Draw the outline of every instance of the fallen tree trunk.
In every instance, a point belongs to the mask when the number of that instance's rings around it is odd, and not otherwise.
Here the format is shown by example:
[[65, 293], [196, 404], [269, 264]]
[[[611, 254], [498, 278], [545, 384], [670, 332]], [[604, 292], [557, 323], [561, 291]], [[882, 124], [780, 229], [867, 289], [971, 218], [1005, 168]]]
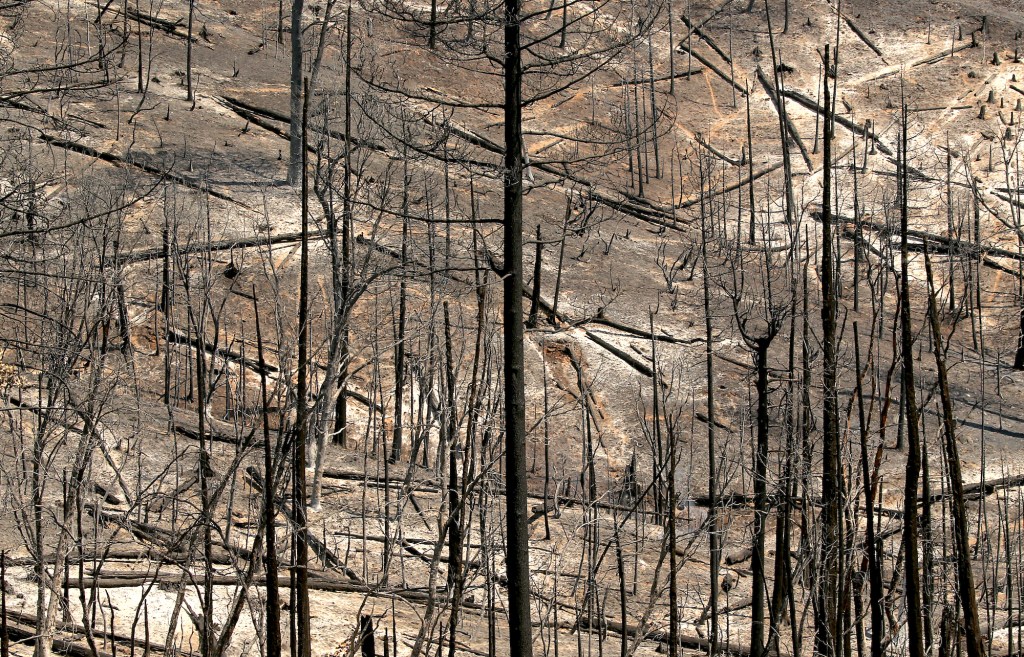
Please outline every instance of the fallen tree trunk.
[[[857, 124], [851, 120], [838, 114], [833, 115], [829, 113], [830, 118], [857, 135], [871, 139], [876, 145], [878, 149], [887, 155], [893, 155], [892, 150], [885, 145], [873, 134], [868, 134], [864, 127]], [[806, 108], [823, 116], [825, 115], [825, 111], [817, 102], [798, 92], [786, 88], [782, 93], [785, 97], [790, 98]]]
[[[309, 528], [304, 527], [306, 542], [313, 549], [317, 556], [327, 568], [337, 568], [353, 581], [362, 584], [361, 578], [318, 538], [313, 533]], [[289, 504], [282, 498], [278, 498], [276, 505], [279, 512], [283, 514], [294, 527], [298, 530], [299, 524]], [[252, 484], [258, 491], [262, 491], [264, 485], [262, 475], [251, 465], [244, 471]]]
[[139, 169], [149, 174], [170, 180], [190, 189], [207, 193], [212, 196], [240, 206], [248, 208], [245, 204], [224, 193], [216, 191], [201, 183], [167, 171], [146, 163], [119, 156], [115, 154], [95, 149], [85, 145], [54, 137], [41, 132], [40, 139], [55, 147], [74, 152], [119, 166], [127, 166]]
[[678, 44], [678, 48], [685, 52], [690, 54], [702, 64], [717, 75], [728, 84], [733, 87], [741, 94], [747, 96], [747, 90], [736, 82], [733, 78], [718, 68], [707, 59], [693, 49], [686, 46], [685, 41]]
[[[805, 163], [809, 172], [814, 170], [813, 165], [806, 147], [801, 137], [792, 121], [781, 105], [782, 101], [779, 96], [776, 90], [769, 81], [760, 66], [757, 66], [756, 73], [759, 81], [769, 97], [777, 113], [783, 118], [787, 133], [797, 146]], [[783, 148], [787, 147], [784, 143]]]
[[[52, 652], [72, 657], [112, 657], [111, 653], [101, 652], [94, 653], [86, 646], [65, 638], [53, 638], [52, 643]], [[9, 639], [16, 643], [35, 644], [38, 638], [34, 625], [29, 627], [13, 620], [10, 611], [8, 611], [7, 631]]]
[[[93, 635], [107, 641], [125, 644], [146, 653], [151, 651], [165, 653], [167, 648], [159, 643], [147, 642], [142, 638], [109, 631], [102, 631], [98, 628], [92, 628]], [[7, 609], [8, 624], [12, 620], [21, 625], [34, 628], [37, 622], [36, 617], [26, 613]], [[86, 628], [79, 624], [72, 622], [62, 622], [60, 625], [62, 632], [79, 634], [84, 637], [86, 633]], [[177, 657], [198, 657], [192, 653], [174, 651]], [[87, 653], [92, 657], [91, 651], [85, 646]]]

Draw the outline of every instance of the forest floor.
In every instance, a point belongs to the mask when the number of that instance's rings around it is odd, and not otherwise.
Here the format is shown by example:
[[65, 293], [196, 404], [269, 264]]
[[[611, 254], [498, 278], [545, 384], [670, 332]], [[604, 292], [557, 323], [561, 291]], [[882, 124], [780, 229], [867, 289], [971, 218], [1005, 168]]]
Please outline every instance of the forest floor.
[[[686, 37], [681, 11], [702, 30], [675, 50], [675, 94], [658, 81], [660, 176], [650, 175], [641, 193], [625, 153], [561, 167], [581, 150], [566, 137], [598, 117], [609, 126], [620, 120], [624, 81], [646, 76], [647, 42], [627, 62], [600, 68], [585, 82], [526, 107], [524, 119], [531, 162], [524, 224], [545, 238], [540, 297], [549, 309], [560, 276], [559, 318], [526, 331], [526, 362], [536, 654], [619, 654], [620, 576], [626, 589], [629, 650], [640, 656], [662, 651], [667, 624], [667, 558], [663, 526], [651, 507], [626, 494], [632, 476], [645, 487], [654, 473], [652, 374], [671, 391], [662, 415], [675, 418], [679, 497], [678, 578], [686, 654], [704, 651], [709, 589], [707, 415], [704, 322], [699, 251], [703, 185], [697, 155], [709, 153], [719, 188], [756, 175], [758, 185], [713, 194], [721, 226], [744, 225], [755, 194], [762, 243], [788, 250], [790, 228], [783, 224], [778, 113], [756, 72], [773, 70], [763, 5], [698, 1], [673, 4], [674, 39]], [[202, 584], [196, 552], [198, 417], [190, 396], [195, 349], [164, 342], [168, 325], [190, 336], [185, 302], [168, 315], [160, 311], [161, 235], [170, 216], [179, 228], [179, 246], [206, 253], [221, 345], [237, 356], [212, 355], [226, 381], [211, 400], [206, 427], [217, 434], [211, 465], [224, 492], [217, 508], [215, 619], [225, 618], [258, 527], [260, 492], [245, 467], [262, 468], [261, 434], [239, 420], [258, 396], [254, 305], [259, 305], [268, 339], [272, 387], [294, 375], [300, 198], [286, 178], [289, 50], [276, 42], [277, 4], [238, 0], [202, 0], [196, 4], [194, 56], [195, 103], [184, 100], [185, 0], [165, 0], [158, 10], [166, 30], [126, 23], [145, 46], [146, 91], [138, 94], [130, 53], [113, 86], [52, 109], [38, 93], [32, 104], [66, 119], [58, 124], [30, 112], [36, 158], [66, 166], [69, 182], [46, 189], [50, 201], [77, 202], [93, 180], [117, 179], [139, 191], [162, 184], [126, 212], [120, 237], [131, 326], [131, 358], [118, 365], [119, 385], [107, 395], [92, 478], [109, 492], [87, 495], [83, 530], [93, 545], [110, 547], [108, 557], [72, 566], [68, 617], [80, 623], [91, 582], [100, 598], [98, 627], [162, 651], [173, 620], [171, 648], [197, 654]], [[816, 211], [821, 203], [820, 49], [839, 34], [837, 214], [863, 217], [873, 275], [884, 270], [898, 241], [894, 183], [901, 97], [910, 108], [914, 304], [922, 316], [926, 298], [920, 236], [947, 237], [949, 205], [960, 227], [971, 223], [973, 188], [978, 189], [983, 315], [967, 314], [950, 338], [948, 355], [965, 484], [1024, 476], [1024, 373], [1011, 369], [1017, 336], [1020, 256], [1011, 206], [1016, 181], [1004, 176], [1003, 153], [1019, 144], [1024, 65], [1015, 56], [1024, 22], [1017, 2], [917, 0], [893, 3], [790, 1], [788, 30], [773, 36], [785, 67], [788, 112], [806, 154], [791, 146], [796, 201], [807, 260], [798, 271], [818, 301]], [[413, 168], [412, 212], [436, 220], [411, 226], [410, 259], [423, 273], [410, 281], [408, 427], [428, 410], [443, 356], [441, 298], [450, 299], [461, 387], [469, 385], [474, 330], [481, 330], [486, 364], [500, 358], [500, 290], [494, 274], [480, 287], [472, 269], [500, 246], [501, 186], [492, 169], [500, 163], [501, 117], [499, 79], [487, 71], [458, 68], [455, 54], [429, 52], [422, 40], [353, 5], [363, 78], [400, 81], [413, 97], [390, 108], [364, 101], [357, 127], [362, 199], [392, 195], [404, 162]], [[422, 627], [431, 652], [448, 617], [445, 463], [433, 425], [427, 466], [385, 463], [382, 446], [392, 429], [397, 278], [388, 272], [402, 246], [400, 219], [368, 211], [354, 222], [366, 292], [353, 311], [349, 446], [326, 449], [322, 504], [309, 515], [310, 534], [320, 541], [310, 564], [313, 655], [348, 654], [360, 614], [374, 617], [377, 641], [392, 641], [391, 655], [409, 655]], [[720, 491], [737, 496], [723, 516], [723, 641], [744, 654], [750, 625], [752, 505], [753, 364], [735, 325], [729, 269], [721, 268], [711, 281]], [[842, 223], [841, 403], [848, 454], [859, 455], [853, 370], [852, 322], [885, 330], [864, 332], [864, 358], [873, 371], [869, 416], [891, 399], [887, 429], [872, 425], [872, 445], [881, 444], [879, 470], [888, 583], [899, 551], [906, 450], [897, 448], [898, 371], [893, 376], [895, 283], [881, 289], [862, 279], [853, 308], [854, 224]], [[498, 654], [506, 654], [502, 487], [499, 429], [471, 448], [493, 464], [466, 533], [469, 562], [456, 654], [487, 655], [490, 617]], [[22, 67], [53, 57], [56, 5], [67, 8], [83, 42], [94, 28], [95, 2], [38, 0], [18, 24], [0, 25], [5, 50]], [[0, 545], [8, 551], [8, 608], [24, 626], [38, 613], [21, 503], [27, 498], [10, 475], [10, 513], [0, 514]], [[331, 271], [321, 205], [311, 199], [314, 360], [320, 382], [327, 353]], [[921, 320], [918, 369], [931, 493], [945, 491], [934, 364]], [[404, 112], [417, 118], [419, 143], [429, 142], [432, 98], [465, 104], [443, 116], [453, 126], [442, 148], [410, 156], [387, 138], [386, 127]], [[772, 348], [771, 487], [795, 455], [784, 450], [788, 344], [783, 335]], [[1020, 536], [1020, 485], [988, 491], [985, 515], [971, 505], [976, 540], [989, 541], [1004, 513]], [[228, 655], [259, 655], [264, 588], [253, 586]], [[334, 130], [339, 124], [344, 66], [341, 36], [327, 47], [321, 83]], [[599, 504], [584, 504], [585, 425], [593, 434]], [[650, 49], [655, 76], [668, 76], [669, 37], [664, 13]], [[969, 265], [937, 253], [936, 271], [953, 273], [955, 301], [975, 292], [964, 281]], [[18, 423], [8, 422], [4, 469], [18, 473]], [[569, 194], [573, 221], [589, 215], [589, 225], [564, 237], [564, 268], [557, 270]], [[28, 379], [7, 386], [7, 402], [40, 400]], [[545, 517], [545, 443], [549, 444], [550, 489], [559, 505]], [[61, 491], [56, 477], [46, 497], [52, 537]], [[276, 521], [283, 563], [293, 525], [283, 512]], [[1006, 622], [1005, 592], [992, 598], [990, 624]], [[809, 655], [813, 629], [809, 611], [795, 618]], [[780, 298], [790, 295], [788, 273], [769, 270]], [[104, 655], [128, 652], [132, 641], [99, 642]], [[780, 651], [793, 655], [795, 634], [784, 624]], [[862, 489], [857, 462], [847, 463], [852, 493]], [[774, 517], [768, 531], [768, 573], [775, 559]], [[497, 405], [501, 389], [493, 379], [481, 395]], [[484, 291], [485, 326], [478, 325], [477, 287]], [[816, 414], [822, 390], [817, 377], [809, 393]], [[483, 219], [471, 230], [444, 218]], [[781, 31], [782, 9], [772, 4], [773, 27]], [[934, 512], [945, 533], [945, 497]], [[533, 245], [527, 244], [525, 271], [533, 272]], [[164, 385], [173, 385], [174, 404], [163, 403]], [[1007, 642], [1006, 630], [993, 634], [993, 649]], [[58, 636], [81, 639], [70, 622]], [[812, 316], [809, 331], [817, 341], [821, 320]]]

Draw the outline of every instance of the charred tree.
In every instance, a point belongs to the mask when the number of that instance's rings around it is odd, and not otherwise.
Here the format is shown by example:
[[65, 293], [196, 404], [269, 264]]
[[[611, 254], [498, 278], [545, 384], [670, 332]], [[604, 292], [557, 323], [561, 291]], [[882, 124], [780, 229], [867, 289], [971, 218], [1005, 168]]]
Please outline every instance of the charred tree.
[[944, 445], [947, 463], [947, 475], [951, 492], [953, 531], [957, 576], [957, 595], [962, 609], [968, 657], [982, 657], [984, 653], [971, 558], [961, 465], [955, 430], [956, 424], [948, 381], [948, 376], [935, 296], [931, 262], [925, 241], [925, 261], [928, 286], [928, 312], [942, 411]]
[[529, 532], [528, 528], [524, 354], [524, 331], [522, 302], [523, 280], [523, 186], [524, 150], [522, 122], [522, 66], [520, 36], [521, 0], [504, 0], [504, 143], [503, 200], [503, 345], [506, 504], [506, 547], [508, 590], [509, 653], [521, 657], [532, 657], [532, 633], [530, 595]]
[[913, 332], [911, 327], [909, 278], [908, 219], [909, 209], [908, 194], [907, 135], [907, 106], [903, 105], [898, 181], [900, 204], [900, 246], [901, 260], [900, 279], [901, 357], [904, 380], [904, 393], [907, 423], [907, 463], [904, 493], [904, 526], [902, 539], [905, 564], [907, 621], [908, 627], [908, 654], [912, 657], [924, 657], [924, 633], [921, 603], [921, 582], [918, 568], [919, 554], [919, 524], [917, 510], [918, 494], [921, 472], [921, 447], [919, 410], [917, 404], [913, 352]]
[[290, 117], [289, 128], [289, 155], [287, 175], [288, 183], [294, 186], [300, 184], [301, 172], [303, 160], [302, 116], [303, 108], [303, 60], [302, 15], [304, 7], [304, 0], [292, 0], [290, 33], [291, 51], [290, 93], [289, 98]]
[[[815, 650], [826, 657], [840, 657], [842, 653], [841, 621], [840, 614], [841, 585], [842, 515], [843, 502], [840, 432], [837, 391], [836, 325], [837, 319], [832, 226], [832, 143], [833, 130], [829, 84], [827, 75], [824, 82], [823, 170], [821, 285], [822, 289], [823, 363], [823, 392], [824, 400], [822, 493], [823, 497], [822, 530], [819, 559], [820, 570], [815, 597]], [[824, 65], [826, 71], [830, 70], [830, 45], [825, 44]]]

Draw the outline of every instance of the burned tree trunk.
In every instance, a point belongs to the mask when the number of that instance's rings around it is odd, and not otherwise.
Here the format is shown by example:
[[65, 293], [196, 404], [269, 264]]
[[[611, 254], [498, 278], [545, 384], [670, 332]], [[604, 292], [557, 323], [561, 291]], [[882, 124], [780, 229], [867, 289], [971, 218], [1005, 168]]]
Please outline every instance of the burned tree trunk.
[[[843, 495], [841, 477], [840, 433], [836, 379], [837, 374], [836, 343], [836, 297], [834, 276], [831, 195], [832, 180], [831, 141], [833, 132], [829, 84], [826, 76], [824, 87], [825, 112], [823, 134], [822, 260], [821, 265], [823, 344], [823, 381], [824, 409], [822, 489], [824, 506], [822, 534], [820, 548], [820, 572], [815, 597], [815, 650], [827, 657], [838, 657], [842, 650], [840, 607], [842, 524]], [[824, 61], [826, 72], [830, 66], [830, 48], [826, 43]]]
[[503, 224], [504, 242], [503, 322], [505, 439], [508, 604], [510, 654], [522, 657], [532, 657], [532, 633], [530, 599], [529, 537], [527, 498], [524, 344], [522, 301], [523, 278], [522, 271], [523, 157], [522, 110], [522, 69], [520, 35], [521, 0], [504, 0], [504, 130], [505, 134]]
[[869, 578], [869, 603], [871, 618], [871, 657], [883, 657], [884, 621], [882, 599], [884, 594], [880, 560], [880, 545], [875, 536], [874, 499], [874, 483], [870, 471], [867, 444], [868, 429], [863, 396], [863, 371], [861, 365], [860, 338], [858, 325], [856, 320], [853, 324], [856, 374], [856, 392], [858, 400], [858, 413], [860, 428], [860, 452], [865, 504], [867, 516], [865, 542], [867, 563]]
[[542, 257], [543, 247], [540, 223], [536, 228], [536, 244], [533, 277], [533, 283], [531, 295], [531, 302], [527, 324], [528, 327], [532, 328], [536, 327], [538, 318], [541, 290]]
[[948, 382], [947, 370], [938, 319], [938, 313], [933, 284], [932, 270], [926, 242], [925, 247], [926, 272], [929, 291], [928, 300], [928, 312], [941, 401], [945, 448], [951, 496], [955, 554], [957, 567], [957, 595], [962, 607], [968, 657], [980, 657], [984, 654], [979, 619], [978, 606], [971, 567], [970, 550], [960, 460], [955, 431], [955, 419]]
[[303, 60], [302, 49], [302, 16], [304, 5], [304, 0], [292, 0], [290, 37], [291, 43], [291, 59], [290, 92], [289, 157], [287, 175], [288, 184], [299, 185], [303, 154], [302, 121], [303, 88], [302, 69]]
[[913, 354], [913, 337], [910, 314], [907, 235], [908, 221], [907, 108], [904, 104], [902, 112], [903, 121], [899, 171], [901, 239], [901, 270], [900, 274], [901, 290], [900, 308], [901, 326], [901, 355], [904, 377], [904, 392], [907, 421], [907, 466], [904, 493], [904, 516], [903, 547], [905, 563], [907, 621], [910, 657], [924, 657], [924, 634], [921, 604], [921, 583], [918, 568], [918, 525], [917, 504], [921, 465], [921, 453], [919, 411], [917, 406]]
[[274, 498], [275, 490], [275, 480], [270, 437], [268, 410], [269, 404], [263, 341], [258, 304], [254, 284], [253, 293], [258, 355], [260, 370], [260, 386], [264, 448], [264, 497], [263, 504], [266, 554], [265, 559], [266, 581], [266, 657], [281, 657], [280, 612], [278, 581], [278, 560], [276, 544], [276, 531], [274, 521], [276, 514]]

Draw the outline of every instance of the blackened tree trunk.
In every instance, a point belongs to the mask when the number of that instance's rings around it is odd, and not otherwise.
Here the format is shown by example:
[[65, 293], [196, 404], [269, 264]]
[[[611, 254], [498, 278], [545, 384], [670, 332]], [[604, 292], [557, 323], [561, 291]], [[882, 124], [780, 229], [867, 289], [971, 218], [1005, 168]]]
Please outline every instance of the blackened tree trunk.
[[766, 589], [765, 570], [765, 536], [767, 521], [767, 473], [769, 414], [768, 395], [768, 350], [773, 338], [769, 337], [754, 341], [754, 356], [756, 375], [757, 408], [756, 413], [756, 440], [754, 490], [755, 499], [754, 532], [754, 547], [752, 555], [752, 611], [750, 643], [749, 657], [760, 657], [764, 654], [765, 646], [764, 630]]
[[212, 433], [208, 442], [206, 437], [207, 391], [205, 364], [205, 308], [199, 314], [198, 320], [194, 320], [194, 328], [196, 336], [196, 369], [198, 432], [200, 445], [199, 464], [198, 463], [203, 529], [203, 591], [200, 636], [201, 653], [203, 657], [214, 657], [213, 642], [214, 637], [213, 620], [213, 596], [212, 529], [213, 525], [210, 478], [214, 474], [211, 465]]
[[[187, 101], [193, 101], [195, 97], [192, 73], [193, 45], [193, 24], [195, 0], [189, 0], [187, 23], [186, 54], [186, 75]], [[141, 35], [141, 22], [139, 27]]]
[[527, 324], [530, 328], [534, 328], [537, 323], [539, 310], [541, 289], [542, 257], [543, 247], [540, 223], [536, 228], [536, 243], [531, 301], [530, 309]]
[[902, 112], [902, 134], [900, 156], [899, 185], [900, 190], [901, 284], [900, 312], [901, 320], [901, 354], [904, 377], [904, 392], [907, 421], [907, 468], [904, 492], [904, 518], [903, 547], [905, 558], [906, 600], [908, 631], [908, 654], [912, 657], [924, 657], [924, 636], [921, 603], [921, 585], [918, 567], [918, 524], [917, 506], [919, 482], [921, 469], [921, 445], [912, 348], [913, 336], [910, 313], [908, 267], [909, 258], [907, 237], [908, 223], [907, 109], [904, 104]]
[[[668, 467], [667, 472], [667, 492], [663, 510], [666, 515], [666, 525], [665, 532], [668, 538], [669, 574], [669, 657], [676, 657], [679, 653], [679, 605], [676, 521], [676, 489], [675, 484], [676, 468], [675, 435], [669, 426], [669, 444], [667, 448]], [[662, 417], [665, 413], [663, 406], [662, 391], [659, 385], [659, 364], [653, 310], [649, 313], [649, 322], [651, 338], [652, 388], [652, 402], [654, 418], [654, 436], [660, 452], [662, 443]], [[663, 463], [658, 469], [664, 471]], [[595, 499], [596, 495], [592, 495], [591, 500]], [[591, 458], [590, 467], [594, 464]]]
[[7, 587], [6, 574], [6, 559], [7, 551], [0, 552], [0, 657], [9, 657], [10, 653], [10, 644], [7, 620], [7, 596], [6, 591]]
[[348, 397], [347, 393], [350, 352], [350, 341], [349, 320], [352, 308], [352, 282], [353, 278], [352, 249], [352, 230], [351, 145], [352, 115], [351, 84], [352, 50], [351, 3], [346, 10], [346, 38], [344, 87], [345, 93], [344, 119], [345, 141], [344, 161], [341, 263], [340, 300], [342, 307], [337, 315], [340, 319], [341, 326], [337, 329], [342, 333], [341, 340], [340, 366], [338, 377], [338, 395], [335, 402], [334, 430], [332, 442], [340, 446], [347, 446], [348, 406]]
[[266, 366], [258, 303], [256, 301], [256, 291], [253, 285], [253, 294], [260, 375], [260, 389], [262, 408], [262, 429], [264, 444], [264, 497], [263, 504], [266, 554], [265, 559], [266, 585], [266, 657], [281, 657], [280, 610], [278, 584], [278, 563], [276, 549], [276, 532], [274, 520], [276, 515], [274, 495], [276, 489], [269, 426], [268, 407], [269, 403], [267, 389]]
[[428, 46], [431, 50], [435, 49], [436, 45], [437, 21], [437, 17], [438, 7], [437, 0], [431, 0], [430, 11], [429, 33], [428, 40]]
[[[361, 636], [360, 643], [360, 651], [361, 657], [376, 657], [376, 651], [372, 617], [368, 615], [361, 615], [360, 620], [360, 632]], [[385, 653], [387, 653], [387, 647], [385, 643]]]
[[448, 588], [451, 593], [451, 609], [448, 626], [449, 632], [448, 657], [456, 657], [456, 639], [462, 595], [465, 582], [462, 565], [463, 542], [462, 537], [462, 519], [458, 462], [459, 446], [456, 401], [456, 380], [453, 354], [449, 306], [446, 300], [443, 305], [444, 320], [446, 386], [446, 417], [448, 441], [449, 477], [448, 493], [450, 514], [448, 521]]
[[503, 225], [504, 230], [503, 335], [504, 359], [503, 367], [506, 455], [506, 494], [508, 605], [510, 654], [520, 657], [532, 657], [529, 552], [529, 531], [527, 515], [527, 489], [523, 311], [522, 306], [523, 275], [522, 271], [523, 153], [522, 116], [522, 70], [520, 36], [520, 0], [505, 0], [504, 55], [503, 67], [504, 87], [504, 128], [505, 132]]
[[947, 468], [951, 494], [955, 552], [957, 567], [957, 590], [963, 613], [968, 657], [980, 657], [984, 654], [980, 629], [978, 607], [971, 564], [966, 510], [963, 495], [963, 482], [955, 430], [955, 419], [949, 387], [947, 371], [939, 326], [937, 305], [933, 286], [932, 267], [925, 242], [925, 261], [929, 292], [928, 307], [932, 338], [932, 346], [936, 364], [937, 376], [941, 400]]
[[[826, 74], [824, 87], [823, 168], [821, 283], [822, 289], [823, 361], [823, 390], [824, 400], [822, 489], [824, 506], [820, 556], [822, 570], [817, 586], [815, 609], [816, 622], [815, 649], [827, 657], [837, 657], [841, 652], [839, 589], [840, 585], [841, 511], [843, 507], [841, 477], [838, 402], [836, 384], [836, 301], [832, 247], [831, 180], [832, 157], [831, 144], [832, 130], [829, 82]], [[826, 44], [824, 62], [826, 72], [830, 69], [829, 44]]]
[[401, 260], [401, 277], [399, 285], [399, 312], [395, 358], [395, 415], [393, 419], [393, 432], [391, 450], [389, 457], [390, 462], [397, 462], [401, 455], [403, 436], [403, 403], [405, 372], [405, 340], [407, 308], [407, 283], [405, 275], [408, 257], [408, 235], [409, 187], [408, 158], [403, 158], [403, 187], [402, 206], [403, 218]]
[[[1024, 307], [1022, 307], [1019, 316], [1019, 322], [1018, 345], [1015, 355], [1013, 368], [1017, 370], [1024, 370]], [[1021, 300], [1022, 306], [1024, 306], [1024, 299]]]
[[718, 653], [719, 627], [719, 613], [718, 594], [719, 588], [720, 540], [718, 529], [716, 458], [715, 413], [714, 391], [715, 385], [713, 362], [713, 330], [710, 309], [710, 287], [707, 251], [708, 228], [706, 224], [706, 213], [701, 212], [701, 248], [703, 283], [703, 293], [705, 328], [705, 338], [707, 413], [708, 459], [708, 519], [710, 555], [710, 597], [709, 601], [710, 617], [709, 656], [716, 657]]
[[874, 501], [874, 482], [870, 472], [867, 444], [868, 428], [863, 395], [863, 373], [861, 362], [860, 342], [858, 325], [856, 320], [853, 324], [854, 337], [856, 376], [856, 390], [858, 401], [858, 413], [860, 429], [860, 453], [866, 512], [867, 517], [865, 541], [867, 562], [869, 577], [869, 603], [871, 619], [871, 657], [883, 657], [884, 619], [882, 601], [884, 593], [879, 556], [880, 552], [875, 534]]
[[290, 106], [289, 145], [289, 157], [287, 177], [288, 183], [294, 186], [299, 184], [302, 164], [302, 130], [301, 125], [302, 117], [303, 89], [302, 68], [303, 64], [302, 41], [302, 16], [304, 4], [304, 0], [292, 0], [290, 37], [291, 45]]
[[309, 339], [308, 286], [309, 255], [308, 232], [308, 189], [306, 135], [308, 104], [308, 87], [303, 94], [300, 152], [301, 160], [301, 200], [302, 206], [301, 233], [300, 282], [298, 317], [298, 340], [296, 438], [293, 442], [293, 461], [295, 526], [295, 555], [293, 568], [295, 585], [296, 657], [310, 657], [310, 614], [308, 590], [308, 538], [306, 522], [306, 445], [308, 437], [308, 345]]

